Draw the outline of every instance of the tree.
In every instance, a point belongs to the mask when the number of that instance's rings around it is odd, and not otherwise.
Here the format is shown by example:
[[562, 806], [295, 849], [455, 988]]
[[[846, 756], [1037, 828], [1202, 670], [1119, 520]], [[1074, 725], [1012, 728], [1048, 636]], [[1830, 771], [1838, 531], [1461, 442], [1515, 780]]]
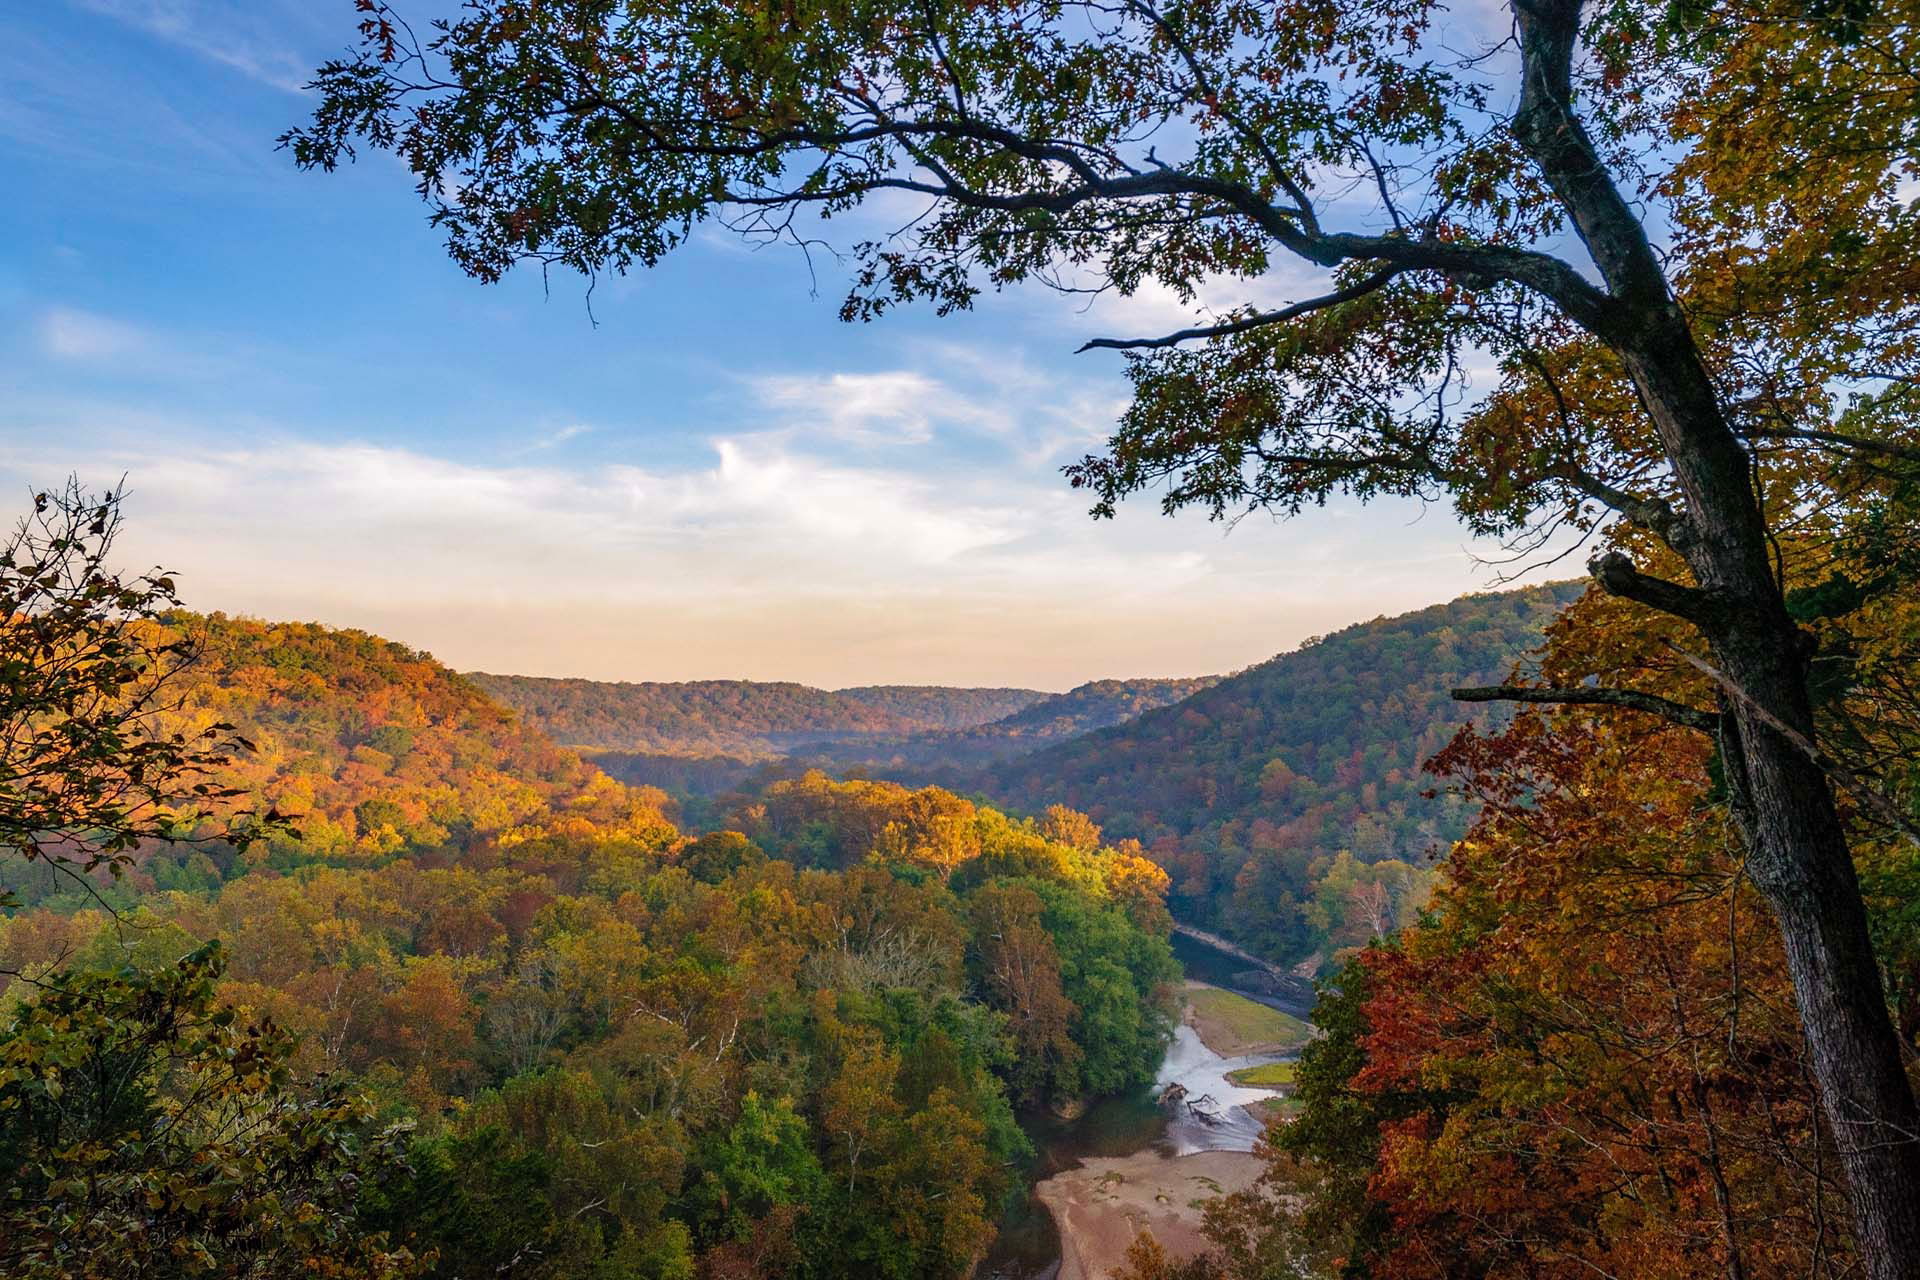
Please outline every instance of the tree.
[[1079, 1011], [1064, 992], [1060, 953], [1041, 920], [1042, 900], [1033, 889], [1017, 882], [988, 884], [971, 899], [976, 981], [990, 1006], [1005, 1012], [1016, 1058], [1009, 1082], [1015, 1097], [1027, 1102], [1070, 1097], [1077, 1088], [1083, 1052], [1069, 1033]]
[[707, 1171], [694, 1196], [713, 1221], [713, 1230], [722, 1240], [745, 1241], [768, 1216], [784, 1209], [796, 1214], [815, 1209], [826, 1200], [826, 1177], [813, 1150], [806, 1121], [794, 1112], [790, 1099], [781, 1098], [768, 1102], [750, 1089], [741, 1100], [740, 1114], [706, 1159]]
[[416, 1272], [413, 1255], [357, 1228], [353, 1211], [360, 1171], [398, 1160], [394, 1134], [372, 1131], [367, 1106], [338, 1082], [304, 1094], [289, 1079], [294, 1037], [267, 1020], [249, 1024], [214, 999], [225, 958], [212, 943], [173, 965], [153, 972], [64, 974], [51, 979], [0, 1028], [0, 1270], [17, 1277], [263, 1277], [319, 1273], [347, 1280], [387, 1280]]
[[1708, 1266], [1731, 1278], [1807, 1274], [1848, 1265], [1818, 1117], [1812, 1106], [1780, 948], [1750, 885], [1731, 862], [1724, 813], [1707, 803], [1707, 743], [1640, 717], [1634, 724], [1572, 709], [1545, 721], [1524, 715], [1498, 738], [1464, 735], [1441, 759], [1487, 800], [1471, 838], [1456, 847], [1433, 914], [1390, 949], [1371, 951], [1366, 1062], [1351, 1079], [1361, 1096], [1443, 1088], [1446, 1103], [1424, 1115], [1384, 1123], [1368, 1191], [1388, 1205], [1394, 1230], [1382, 1247], [1382, 1275], [1459, 1273], [1534, 1277], [1624, 1270], [1663, 1275]]
[[[844, 315], [864, 319], [916, 298], [950, 310], [1024, 278], [1126, 293], [1153, 282], [1190, 301], [1205, 281], [1259, 278], [1284, 259], [1326, 276], [1325, 291], [1275, 308], [1249, 304], [1177, 333], [1092, 343], [1129, 352], [1135, 399], [1108, 451], [1069, 470], [1107, 515], [1124, 496], [1164, 483], [1163, 506], [1295, 511], [1332, 493], [1448, 495], [1475, 528], [1521, 538], [1618, 516], [1626, 534], [1589, 565], [1602, 589], [1687, 625], [1720, 690], [1713, 710], [1658, 701], [1635, 689], [1530, 691], [1642, 706], [1719, 738], [1753, 875], [1777, 916], [1822, 1098], [1840, 1142], [1863, 1252], [1878, 1277], [1920, 1272], [1920, 1116], [1887, 1012], [1834, 789], [1814, 743], [1807, 646], [1772, 568], [1765, 472], [1823, 451], [1910, 462], [1910, 413], [1847, 419], [1835, 387], [1897, 393], [1916, 373], [1912, 252], [1919, 213], [1896, 195], [1920, 125], [1910, 110], [1919, 29], [1910, 0], [1861, 7], [1769, 0], [1722, 6], [1510, 0], [1507, 37], [1475, 57], [1451, 53], [1432, 0], [1074, 4], [924, 5], [825, 0], [802, 6], [480, 0], [421, 44], [389, 4], [363, 0], [363, 52], [320, 68], [314, 119], [285, 137], [299, 165], [331, 169], [362, 139], [401, 154], [458, 264], [485, 281], [528, 259], [593, 272], [653, 263], [711, 216], [752, 237], [808, 242], [807, 213], [841, 214], [876, 193], [922, 199], [926, 208], [862, 245]], [[1488, 358], [1501, 370], [1492, 395], [1469, 399], [1465, 369]]]
[[[190, 730], [168, 724], [182, 680], [198, 654], [193, 640], [158, 624], [162, 613], [179, 605], [172, 578], [159, 569], [129, 579], [107, 564], [121, 529], [120, 490], [93, 495], [71, 480], [63, 489], [35, 493], [33, 510], [0, 547], [0, 847], [77, 879], [104, 866], [118, 873], [141, 842], [196, 840], [208, 808], [226, 804], [242, 793], [213, 781], [213, 774], [251, 746], [226, 722]], [[241, 847], [281, 822], [278, 814], [238, 811], [227, 813], [214, 838]]]

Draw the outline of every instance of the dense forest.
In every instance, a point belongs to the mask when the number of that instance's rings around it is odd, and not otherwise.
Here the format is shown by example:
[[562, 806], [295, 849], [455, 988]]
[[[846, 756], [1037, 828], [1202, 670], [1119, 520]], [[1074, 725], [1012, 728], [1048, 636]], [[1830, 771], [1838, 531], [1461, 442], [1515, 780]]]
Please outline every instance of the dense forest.
[[803, 742], [829, 742], [975, 727], [1017, 712], [1049, 697], [1044, 692], [1014, 689], [969, 689], [923, 686], [876, 686], [828, 691], [794, 683], [723, 680], [684, 682], [610, 682], [472, 673], [469, 679], [555, 741], [571, 747], [652, 754], [760, 759], [784, 755]]
[[[1487, 724], [1501, 713], [1454, 702], [1451, 687], [1492, 683], [1525, 666], [1559, 608], [1580, 594], [1577, 583], [1464, 598], [1402, 616], [1359, 623], [1221, 681], [1179, 703], [996, 766], [977, 783], [979, 790], [1019, 812], [1057, 803], [1085, 811], [1113, 835], [1142, 841], [1171, 875], [1174, 912], [1277, 958], [1296, 959], [1322, 946], [1358, 943], [1410, 917], [1424, 896], [1424, 862], [1463, 832], [1473, 809], [1465, 798], [1435, 791], [1422, 766], [1466, 723]], [[1383, 868], [1362, 878], [1366, 910], [1343, 911], [1355, 889], [1356, 864]]]
[[729, 681], [635, 684], [474, 674], [471, 679], [554, 740], [583, 749], [614, 777], [683, 794], [708, 795], [731, 789], [769, 764], [784, 764], [772, 774], [799, 772], [810, 766], [875, 772], [902, 779], [965, 781], [967, 771], [1126, 720], [1214, 684], [1216, 677], [1090, 681], [1061, 695], [1018, 690], [879, 685], [828, 692], [793, 684]]
[[1227, 678], [1097, 682], [1039, 701], [992, 723], [969, 729], [794, 743], [790, 756], [773, 759], [605, 752], [593, 758], [615, 778], [667, 790], [682, 799], [696, 825], [711, 825], [772, 784], [790, 781], [810, 767], [943, 785], [988, 796], [1012, 812], [1036, 814], [1054, 803], [1087, 812], [1114, 837], [1140, 841], [1172, 876], [1171, 903], [1182, 920], [1216, 931], [1275, 959], [1294, 961], [1380, 938], [1412, 918], [1425, 901], [1432, 856], [1463, 832], [1474, 811], [1470, 800], [1438, 790], [1421, 768], [1463, 725], [1495, 723], [1505, 712], [1452, 700], [1452, 687], [1495, 682], [1526, 666], [1557, 610], [1580, 593], [1577, 583], [1468, 597], [1401, 616], [1359, 623]]
[[[145, 1016], [201, 1027], [274, 1073], [255, 1086], [219, 1077], [249, 1107], [293, 1079], [331, 1082], [328, 1109], [270, 1094], [290, 1135], [328, 1134], [323, 1167], [342, 1166], [311, 1203], [353, 1220], [328, 1238], [269, 1242], [325, 1254], [329, 1275], [686, 1276], [963, 1276], [986, 1244], [1027, 1148], [1014, 1108], [1054, 1106], [1150, 1080], [1169, 1031], [1173, 979], [1162, 873], [1134, 849], [1113, 849], [1077, 814], [1020, 822], [938, 790], [808, 778], [774, 786], [736, 828], [690, 839], [663, 812], [664, 796], [613, 782], [421, 653], [357, 632], [169, 612], [153, 624], [161, 652], [188, 640], [196, 657], [172, 686], [161, 727], [169, 735], [220, 722], [248, 746], [215, 770], [223, 802], [284, 820], [240, 853], [184, 832], [134, 848], [118, 877], [39, 862], [6, 864], [20, 908], [0, 921], [1, 1006], [19, 1034], [0, 1061], [0, 1159], [41, 1169], [9, 1192], [17, 1230], [0, 1247], [8, 1275], [110, 1274], [131, 1245], [63, 1235], [56, 1222], [72, 1202], [60, 1171], [87, 1140], [105, 1142], [90, 1174], [102, 1223], [153, 1191], [150, 1237], [183, 1249], [235, 1247], [238, 1231], [142, 1165], [143, 1107], [95, 1116], [54, 1101], [104, 1051], [70, 1010], [116, 1008], [111, 1024], [162, 1094], [213, 1069], [161, 1041]], [[282, 1167], [235, 1172], [231, 1197], [271, 1194]]]
[[[1210, 1257], [1179, 1268], [1143, 1249], [1128, 1280], [1251, 1280], [1296, 1273], [1376, 1277], [1664, 1275], [1843, 1276], [1860, 1272], [1834, 1140], [1808, 1079], [1809, 1048], [1795, 1013], [1787, 956], [1750, 870], [1728, 839], [1726, 774], [1710, 738], [1652, 714], [1573, 706], [1522, 713], [1505, 727], [1462, 734], [1433, 762], [1432, 781], [1478, 803], [1478, 815], [1442, 864], [1428, 911], [1402, 931], [1357, 953], [1325, 981], [1315, 1019], [1323, 1034], [1302, 1058], [1299, 1119], [1271, 1135], [1261, 1184], [1213, 1207]], [[1782, 546], [1792, 605], [1828, 669], [1819, 713], [1829, 740], [1851, 760], [1920, 758], [1920, 721], [1908, 673], [1916, 656], [1915, 542], [1912, 491], [1872, 496], [1851, 514], [1827, 512]], [[1911, 815], [1920, 811], [1914, 771], [1903, 767], [1849, 812], [1852, 843], [1891, 1017], [1904, 1043], [1920, 1040], [1920, 873]], [[1569, 688], [1634, 672], [1682, 706], [1710, 702], [1710, 676], [1674, 656], [1678, 627], [1655, 627], [1629, 606], [1594, 591], [1562, 613], [1539, 660], [1542, 681]]]
[[[24, 900], [62, 907], [129, 905], [148, 890], [208, 890], [257, 866], [280, 870], [308, 864], [377, 865], [400, 855], [439, 850], [451, 854], [472, 840], [490, 838], [560, 807], [596, 813], [602, 821], [633, 798], [427, 655], [364, 633], [308, 624], [174, 613], [163, 616], [164, 625], [192, 638], [199, 654], [189, 682], [179, 690], [168, 721], [193, 727], [219, 722], [234, 723], [256, 748], [224, 771], [220, 781], [289, 816], [292, 829], [270, 833], [242, 855], [217, 843], [148, 847], [128, 874], [105, 885], [62, 878], [49, 863], [0, 862], [0, 884]], [[639, 799], [643, 811], [656, 811], [664, 796]]]
[[1051, 695], [1009, 715], [982, 725], [916, 733], [909, 738], [797, 745], [794, 757], [837, 768], [859, 768], [898, 778], [924, 778], [957, 784], [973, 782], [970, 772], [998, 761], [1024, 755], [1049, 745], [1130, 720], [1150, 710], [1170, 705], [1216, 683], [1219, 677], [1163, 679], [1096, 680], [1080, 685], [1063, 694]]

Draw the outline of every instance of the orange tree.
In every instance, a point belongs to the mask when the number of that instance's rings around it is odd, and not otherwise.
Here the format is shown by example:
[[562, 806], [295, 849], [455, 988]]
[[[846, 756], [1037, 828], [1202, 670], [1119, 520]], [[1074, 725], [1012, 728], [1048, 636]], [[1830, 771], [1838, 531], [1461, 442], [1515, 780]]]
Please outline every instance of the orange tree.
[[[1917, 212], [1898, 192], [1913, 166], [1916, 19], [1912, 0], [1746, 0], [1733, 4], [1511, 0], [1479, 48], [1459, 51], [1433, 0], [907, 3], [876, 0], [477, 0], [421, 37], [383, 0], [362, 0], [362, 51], [320, 69], [314, 118], [285, 138], [299, 164], [329, 169], [363, 141], [401, 154], [458, 264], [487, 280], [526, 260], [596, 272], [652, 264], [710, 217], [752, 237], [807, 240], [813, 214], [840, 214], [876, 194], [924, 201], [921, 215], [861, 246], [845, 314], [861, 319], [914, 299], [950, 309], [1025, 278], [1125, 293], [1153, 281], [1188, 299], [1204, 280], [1256, 280], [1287, 260], [1325, 286], [1283, 306], [1248, 305], [1176, 333], [1096, 342], [1128, 352], [1136, 397], [1106, 452], [1069, 469], [1105, 514], [1126, 495], [1164, 483], [1165, 506], [1295, 511], [1335, 493], [1449, 495], [1474, 527], [1519, 537], [1615, 519], [1633, 535], [1590, 563], [1603, 590], [1673, 620], [1715, 678], [1711, 707], [1657, 699], [1632, 688], [1536, 690], [1530, 695], [1630, 703], [1718, 740], [1751, 873], [1777, 920], [1816, 1079], [1847, 1171], [1861, 1253], [1881, 1278], [1920, 1273], [1920, 1118], [1888, 1012], [1832, 780], [1815, 745], [1807, 634], [1788, 611], [1770, 547], [1769, 466], [1817, 450], [1910, 463]], [[1499, 384], [1476, 397], [1465, 369], [1491, 361]], [[1848, 384], [1886, 411], [1848, 414]]]

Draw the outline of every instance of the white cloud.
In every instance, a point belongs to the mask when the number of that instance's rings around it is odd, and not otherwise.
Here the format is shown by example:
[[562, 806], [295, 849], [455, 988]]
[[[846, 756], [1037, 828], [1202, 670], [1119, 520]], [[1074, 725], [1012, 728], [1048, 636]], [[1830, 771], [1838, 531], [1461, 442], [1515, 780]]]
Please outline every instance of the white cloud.
[[797, 428], [818, 430], [850, 443], [924, 443], [933, 436], [937, 418], [974, 417], [973, 407], [955, 399], [951, 391], [938, 381], [917, 372], [897, 371], [877, 373], [837, 373], [826, 375], [773, 375], [750, 380], [760, 404]]
[[1038, 368], [1017, 351], [921, 338], [901, 345], [907, 368], [859, 373], [761, 375], [744, 380], [761, 411], [761, 427], [814, 444], [836, 444], [860, 448], [943, 444], [981, 448], [1006, 457], [1022, 472], [1049, 471], [1060, 462], [1106, 439], [1127, 402], [1110, 380], [1080, 378]]
[[593, 432], [593, 427], [583, 424], [573, 424], [544, 433], [518, 451], [522, 454], [542, 452], [556, 448]]
[[[1112, 418], [1102, 396], [986, 352], [927, 344], [915, 354], [931, 371], [788, 380], [792, 406], [765, 428], [714, 436], [691, 464], [590, 464], [582, 451], [523, 451], [489, 463], [373, 443], [312, 438], [257, 419], [209, 425], [101, 403], [54, 405], [0, 415], [0, 494], [76, 473], [91, 484], [130, 478], [128, 562], [173, 567], [195, 606], [371, 629], [431, 651], [460, 668], [635, 679], [741, 676], [833, 684], [932, 681], [1067, 687], [1090, 677], [1230, 671], [1349, 621], [1434, 602], [1493, 581], [1445, 512], [1337, 504], [1290, 523], [1247, 520], [1232, 531], [1197, 518], [1163, 519], [1148, 496], [1098, 525], [1048, 465], [1009, 459], [1103, 430]], [[809, 396], [838, 390], [852, 431], [888, 434], [923, 411], [933, 440], [908, 450], [861, 447], [796, 423], [830, 417]], [[73, 322], [59, 331], [72, 348], [99, 354], [130, 336]], [[962, 458], [941, 437], [970, 431]]]
[[[1145, 281], [1129, 296], [1111, 290], [1094, 296], [1075, 310], [1068, 327], [1076, 334], [1124, 339], [1151, 338], [1218, 322], [1232, 312], [1247, 307], [1273, 309], [1326, 292], [1331, 286], [1327, 271], [1281, 255], [1269, 272], [1252, 280], [1223, 276], [1202, 281], [1191, 301], [1183, 301], [1173, 288], [1154, 280]], [[1049, 305], [1059, 309], [1062, 300], [1054, 298]], [[1047, 302], [1036, 292], [1035, 298]]]
[[114, 319], [74, 308], [58, 306], [46, 309], [39, 318], [38, 331], [40, 342], [47, 354], [66, 360], [85, 361], [113, 360], [149, 354], [154, 348], [153, 338], [142, 330]]

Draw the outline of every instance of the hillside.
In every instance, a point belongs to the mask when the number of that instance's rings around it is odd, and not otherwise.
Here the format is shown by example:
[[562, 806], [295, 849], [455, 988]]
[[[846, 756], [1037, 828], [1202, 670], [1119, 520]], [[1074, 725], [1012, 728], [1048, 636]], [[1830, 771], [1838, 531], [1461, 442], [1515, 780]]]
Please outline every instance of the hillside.
[[[283, 867], [306, 863], [373, 864], [401, 856], [455, 856], [478, 840], [512, 829], [558, 807], [608, 820], [638, 799], [652, 821], [661, 821], [652, 796], [626, 792], [428, 655], [360, 631], [180, 612], [167, 618], [170, 629], [196, 638], [202, 658], [187, 674], [170, 721], [194, 730], [220, 720], [232, 724], [259, 749], [234, 761], [218, 781], [246, 792], [255, 811], [275, 808], [292, 817], [298, 833], [270, 838], [248, 852], [247, 862]], [[205, 889], [248, 869], [229, 848], [209, 844], [156, 851], [109, 893], [124, 899], [145, 889]], [[50, 877], [43, 867], [0, 861], [0, 888], [13, 888], [29, 903], [74, 895], [74, 885]]]
[[959, 730], [988, 723], [1056, 697], [1037, 690], [1011, 688], [966, 688], [942, 686], [893, 686], [852, 687], [836, 691], [832, 695], [899, 718], [917, 731]]
[[1122, 723], [1150, 710], [1177, 702], [1217, 683], [1219, 676], [1176, 679], [1099, 680], [1080, 685], [1067, 693], [1047, 698], [982, 727], [983, 732], [1011, 738], [1057, 740]]
[[557, 741], [573, 746], [613, 751], [684, 756], [729, 756], [760, 759], [783, 755], [802, 741], [898, 736], [985, 724], [1048, 698], [1040, 691], [1013, 689], [965, 689], [930, 686], [875, 686], [829, 692], [797, 683], [726, 680], [683, 682], [612, 682], [473, 673], [467, 678]]
[[1048, 696], [993, 722], [945, 731], [926, 731], [906, 737], [800, 743], [791, 752], [797, 760], [843, 768], [853, 767], [903, 778], [945, 780], [962, 778], [967, 770], [982, 768], [1094, 730], [1120, 724], [1144, 712], [1176, 702], [1215, 683], [1218, 677], [1163, 679], [1100, 680], [1082, 684], [1066, 693]]
[[1088, 812], [1112, 838], [1138, 838], [1172, 874], [1175, 913], [1275, 956], [1295, 956], [1322, 942], [1333, 925], [1315, 892], [1334, 854], [1346, 849], [1359, 864], [1415, 863], [1431, 848], [1461, 835], [1467, 815], [1458, 800], [1424, 795], [1434, 784], [1419, 768], [1463, 724], [1484, 722], [1499, 710], [1455, 704], [1447, 695], [1453, 685], [1495, 682], [1541, 641], [1543, 626], [1582, 587], [1565, 583], [1506, 593], [1470, 596], [1405, 615], [1358, 624], [1231, 676], [1170, 707], [997, 764], [975, 782], [980, 791], [1015, 810], [1034, 812], [1056, 802]]
[[1167, 705], [1211, 684], [1214, 678], [1096, 680], [1059, 695], [1016, 689], [970, 689], [935, 686], [872, 686], [826, 691], [798, 684], [739, 681], [621, 683], [477, 674], [468, 678], [554, 740], [586, 750], [607, 772], [631, 783], [660, 786], [678, 794], [711, 795], [737, 786], [761, 765], [777, 765], [781, 774], [811, 766], [860, 770], [913, 779], [958, 778], [975, 769]]
[[[299, 1274], [458, 1280], [480, 1275], [958, 1280], [971, 1274], [1032, 1150], [1015, 1117], [1147, 1086], [1171, 1036], [1176, 978], [1161, 872], [1132, 848], [1101, 847], [1074, 814], [1020, 821], [945, 791], [812, 775], [770, 786], [732, 829], [689, 839], [661, 814], [657, 794], [623, 788], [425, 654], [360, 632], [178, 613], [165, 626], [197, 640], [201, 658], [176, 675], [167, 733], [228, 721], [255, 744], [217, 780], [296, 817], [298, 826], [236, 857], [214, 844], [147, 849], [122, 879], [47, 878], [15, 858], [0, 863], [27, 890], [0, 912], [0, 1032], [26, 1007], [52, 1048], [10, 1058], [0, 1115], [20, 1116], [18, 1100], [90, 1097], [69, 1085], [109, 1077], [137, 1111], [148, 1081], [133, 1034], [217, 1066], [217, 1081], [171, 1091], [193, 1118], [280, 1161], [279, 1130], [252, 1136], [277, 1113], [239, 1109], [270, 1086], [298, 1130], [294, 1156], [257, 1173], [269, 1203], [280, 1204], [329, 1123], [353, 1229], [408, 1250], [423, 1265], [401, 1271], [325, 1268], [295, 1223]], [[54, 1186], [159, 1161], [137, 1138], [92, 1147], [60, 1139], [43, 1111], [0, 1131], [0, 1176]], [[212, 1147], [200, 1165], [165, 1165], [170, 1186], [226, 1188], [249, 1172]], [[88, 1022], [75, 1023], [52, 972], [89, 971]], [[197, 1210], [139, 1190], [127, 1219], [143, 1226]]]

